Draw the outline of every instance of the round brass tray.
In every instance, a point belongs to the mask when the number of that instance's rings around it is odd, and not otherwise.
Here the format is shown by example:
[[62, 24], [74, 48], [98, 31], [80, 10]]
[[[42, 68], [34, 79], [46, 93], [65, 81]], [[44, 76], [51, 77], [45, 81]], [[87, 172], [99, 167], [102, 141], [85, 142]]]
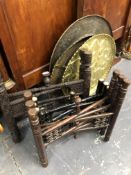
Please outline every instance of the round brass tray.
[[53, 67], [55, 64], [58, 58], [62, 55], [64, 51], [74, 43], [80, 39], [78, 38], [83, 38], [81, 37], [86, 35], [84, 34], [90, 34], [88, 35], [95, 34], [99, 34], [104, 33], [108, 34], [112, 36], [112, 30], [110, 25], [107, 20], [102, 17], [103, 16], [95, 15], [87, 15], [89, 16], [85, 16], [77, 20], [69, 26], [61, 36], [57, 42], [52, 53], [50, 61], [50, 72], [52, 72]]
[[79, 79], [80, 62], [79, 51], [81, 49], [86, 49], [92, 53], [91, 75], [90, 94], [91, 95], [93, 95], [95, 93], [98, 81], [100, 78], [105, 79], [107, 76], [109, 72], [113, 62], [113, 58], [115, 57], [116, 49], [115, 42], [113, 38], [109, 35], [105, 34], [97, 34], [99, 35], [95, 35], [90, 38], [76, 51], [70, 60], [65, 70], [62, 80], [62, 82], [66, 82]]
[[60, 83], [62, 81], [62, 77], [66, 68], [67, 65], [69, 61], [73, 55], [82, 44], [83, 46], [83, 44], [88, 38], [92, 36], [92, 35], [90, 36], [86, 34], [83, 40], [82, 38], [80, 41], [78, 41], [72, 45], [72, 46], [67, 49], [66, 50], [57, 60], [53, 68], [51, 75], [51, 83], [54, 84]]

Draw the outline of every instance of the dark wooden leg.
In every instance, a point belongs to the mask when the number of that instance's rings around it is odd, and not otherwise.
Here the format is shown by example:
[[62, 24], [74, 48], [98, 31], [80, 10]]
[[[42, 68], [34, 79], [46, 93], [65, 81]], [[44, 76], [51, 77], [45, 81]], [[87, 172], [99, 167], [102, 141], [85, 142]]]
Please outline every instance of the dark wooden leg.
[[114, 104], [112, 103], [117, 103], [115, 102], [116, 98], [117, 94], [118, 94], [118, 90], [121, 85], [121, 82], [117, 80], [121, 80], [119, 79], [119, 75], [122, 73], [118, 70], [115, 70], [113, 73], [113, 75], [109, 86], [109, 90], [108, 95], [110, 100], [112, 104], [113, 106]]
[[102, 94], [102, 90], [104, 85], [104, 79], [99, 79], [97, 87], [96, 94]]
[[[113, 105], [114, 107], [114, 102], [113, 102], [115, 98], [116, 100], [116, 96], [118, 91], [119, 84], [118, 86], [118, 77], [120, 73], [120, 71], [119, 70], [115, 70], [113, 73], [113, 75], [111, 79], [109, 87], [108, 94], [110, 101], [111, 105], [112, 104], [110, 109], [109, 110], [109, 111], [113, 111], [111, 109]], [[100, 130], [100, 135], [104, 136], [106, 132], [107, 128], [104, 128]]]
[[26, 91], [24, 94], [25, 102], [26, 100], [25, 105], [26, 107], [28, 112], [30, 124], [32, 129], [33, 134], [37, 149], [40, 161], [40, 163], [41, 163], [43, 167], [47, 167], [48, 166], [48, 162], [46, 154], [45, 146], [44, 145], [42, 136], [41, 129], [39, 121], [38, 113], [35, 107], [35, 104], [33, 100], [32, 102], [32, 95], [31, 91]]
[[6, 123], [7, 125], [11, 134], [12, 138], [12, 140], [16, 143], [20, 142], [22, 138], [19, 130], [17, 126], [17, 124], [13, 116], [12, 108], [10, 104], [10, 101], [8, 97], [8, 94], [5, 88], [2, 78], [0, 76], [0, 104], [3, 115], [4, 119], [5, 117]]
[[48, 165], [48, 160], [47, 158], [45, 145], [44, 145], [42, 136], [41, 129], [39, 121], [38, 113], [35, 108], [32, 108], [28, 110], [28, 113], [29, 117], [32, 130], [36, 145], [38, 151], [39, 157], [41, 164], [43, 167], [47, 167]]
[[35, 103], [32, 100], [32, 95], [31, 91], [26, 91], [24, 94], [25, 101], [25, 105], [27, 109], [29, 117], [29, 119], [31, 127], [35, 141], [38, 152], [39, 157], [41, 165], [44, 167], [47, 167], [48, 166], [48, 162], [46, 152], [45, 145], [44, 145], [42, 136], [41, 129], [39, 121], [38, 113], [35, 107]]
[[[124, 79], [126, 78], [120, 75], [119, 76], [118, 82], [119, 86], [118, 91], [116, 98], [117, 99], [113, 101], [113, 105], [112, 109], [111, 109], [114, 114], [109, 122], [109, 127], [108, 127], [106, 132], [105, 135], [104, 141], [109, 141], [110, 138], [115, 124], [117, 118], [119, 113], [125, 97], [127, 90], [128, 87], [130, 83], [127, 79]], [[113, 96], [112, 98], [114, 98]]]
[[83, 90], [84, 91], [83, 96], [84, 98], [89, 96], [90, 90], [91, 73], [91, 67], [90, 69], [91, 64], [92, 54], [86, 50], [80, 50], [79, 54], [80, 54], [81, 59], [80, 74], [80, 78], [83, 79], [84, 79]]

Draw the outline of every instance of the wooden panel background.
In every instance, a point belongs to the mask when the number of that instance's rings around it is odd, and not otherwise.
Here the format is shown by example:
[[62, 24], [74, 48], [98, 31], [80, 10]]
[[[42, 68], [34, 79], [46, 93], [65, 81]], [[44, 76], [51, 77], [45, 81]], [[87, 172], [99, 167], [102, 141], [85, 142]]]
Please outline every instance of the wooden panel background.
[[[7, 25], [9, 34], [12, 41], [13, 49], [16, 54], [16, 58], [11, 61], [17, 62], [21, 76], [21, 78], [17, 79], [17, 83], [24, 81], [24, 87], [28, 88], [34, 85], [40, 81], [41, 77], [41, 73], [43, 69], [43, 65], [49, 62], [50, 56], [54, 46], [56, 42], [62, 33], [76, 18], [76, 0], [2, 0], [0, 1], [6, 24], [3, 25]], [[2, 43], [4, 47], [8, 44], [6, 40], [2, 36]], [[13, 59], [10, 57], [6, 56], [10, 59]]]
[[7, 81], [9, 78], [8, 73], [6, 69], [5, 65], [2, 58], [2, 55], [0, 53], [0, 72], [4, 81]]
[[9, 33], [8, 23], [6, 23], [6, 19], [2, 6], [1, 2], [3, 1], [0, 1], [0, 40], [3, 45], [3, 48], [6, 54], [6, 56], [8, 59], [8, 64], [12, 72], [14, 80], [17, 82], [17, 87], [15, 88], [20, 89], [24, 89], [25, 85], [24, 87], [24, 82], [22, 76], [21, 70], [18, 63], [16, 52], [12, 38], [10, 32]]
[[121, 37], [123, 33], [127, 18], [129, 10], [131, 3], [130, 5], [130, 0], [95, 0], [78, 0], [78, 12], [77, 10], [78, 17], [79, 17], [91, 14], [97, 14], [101, 15], [107, 19], [110, 23], [112, 27], [113, 32], [115, 39], [117, 39]]

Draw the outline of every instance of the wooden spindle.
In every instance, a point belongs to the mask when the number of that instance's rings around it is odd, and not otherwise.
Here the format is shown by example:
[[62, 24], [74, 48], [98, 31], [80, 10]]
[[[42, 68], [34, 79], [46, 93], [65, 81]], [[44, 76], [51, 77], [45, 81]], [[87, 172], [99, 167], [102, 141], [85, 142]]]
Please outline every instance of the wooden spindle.
[[25, 101], [33, 99], [32, 98], [32, 92], [29, 90], [28, 90], [24, 92], [24, 97]]
[[96, 91], [96, 94], [102, 94], [103, 85], [104, 83], [104, 79], [100, 79], [99, 78], [98, 83]]
[[[121, 72], [119, 70], [115, 70], [113, 73], [109, 86], [108, 92], [107, 96], [108, 94], [109, 101], [111, 104], [109, 109], [108, 110], [109, 112], [112, 111], [113, 106], [114, 108], [114, 103], [116, 99], [116, 94], [117, 96], [119, 85], [120, 87], [120, 82], [118, 82], [119, 76]], [[107, 128], [104, 128], [100, 130], [100, 135], [104, 136], [106, 132]], [[109, 118], [108, 120], [110, 120]]]
[[107, 95], [109, 88], [109, 82], [105, 81], [103, 84], [102, 93], [103, 97], [107, 96]]
[[76, 107], [76, 111], [78, 115], [80, 111], [80, 107], [81, 99], [79, 96], [75, 96], [74, 103], [75, 101]]
[[124, 76], [119, 75], [119, 81], [118, 79], [119, 84], [118, 82], [119, 85], [118, 92], [116, 97], [115, 104], [113, 102], [113, 107], [111, 109], [114, 114], [113, 115], [110, 120], [109, 125], [106, 132], [104, 139], [104, 141], [108, 141], [110, 139], [114, 126], [116, 122], [116, 120], [120, 111], [122, 105], [127, 91], [127, 89], [130, 83], [130, 81], [123, 77]]
[[44, 85], [47, 87], [49, 87], [50, 83], [50, 73], [47, 71], [46, 71], [42, 73]]
[[32, 109], [29, 109], [28, 113], [31, 126], [33, 134], [35, 141], [39, 156], [40, 162], [43, 167], [47, 167], [48, 165], [48, 161], [46, 153], [46, 149], [43, 141], [41, 129], [39, 121], [38, 113], [36, 109], [34, 108], [30, 108]]
[[[74, 100], [76, 107], [76, 114], [79, 114], [80, 112], [80, 108], [81, 98], [80, 97], [76, 95], [74, 98]], [[76, 133], [74, 133], [74, 137], [76, 140], [77, 136]], [[75, 122], [77, 126], [79, 123], [79, 122]]]
[[84, 80], [83, 87], [83, 97], [88, 97], [90, 92], [90, 88], [91, 74], [91, 67], [90, 69], [92, 56], [91, 52], [88, 51], [84, 49], [83, 49], [79, 51], [79, 54], [81, 59], [80, 74], [80, 78]]
[[110, 82], [108, 94], [109, 98], [113, 100], [114, 99], [115, 99], [117, 92], [117, 90], [119, 86], [118, 82], [118, 78], [121, 73], [119, 70], [115, 70], [113, 73], [113, 75]]
[[27, 111], [32, 108], [35, 108], [35, 103], [31, 100], [29, 100], [25, 102], [25, 105], [27, 109]]

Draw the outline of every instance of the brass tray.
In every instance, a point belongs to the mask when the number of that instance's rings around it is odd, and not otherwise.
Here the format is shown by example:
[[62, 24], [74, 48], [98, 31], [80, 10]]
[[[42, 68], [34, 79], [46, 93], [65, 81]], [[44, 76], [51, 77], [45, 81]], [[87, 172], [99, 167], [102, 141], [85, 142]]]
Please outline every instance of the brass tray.
[[113, 38], [110, 35], [106, 34], [97, 34], [99, 35], [95, 35], [90, 38], [76, 51], [70, 60], [65, 70], [62, 80], [62, 82], [66, 82], [74, 80], [78, 80], [79, 78], [80, 63], [79, 50], [83, 48], [86, 49], [92, 53], [91, 75], [90, 94], [91, 95], [93, 95], [95, 93], [98, 81], [100, 78], [105, 79], [107, 76], [113, 63], [113, 60], [115, 56], [116, 50], [115, 42]]
[[76, 42], [75, 44], [70, 47], [66, 49], [66, 50], [57, 60], [53, 68], [51, 75], [51, 84], [54, 84], [61, 83], [63, 74], [64, 74], [64, 72], [69, 61], [73, 55], [78, 49], [88, 38], [92, 36], [92, 35], [90, 36], [86, 34], [83, 40], [82, 38], [81, 40]]
[[88, 35], [95, 34], [99, 34], [104, 33], [108, 34], [112, 36], [112, 30], [110, 25], [107, 20], [102, 17], [103, 16], [95, 15], [87, 15], [89, 16], [85, 16], [77, 20], [69, 26], [61, 36], [57, 42], [52, 53], [50, 61], [50, 72], [52, 72], [52, 69], [58, 58], [62, 55], [64, 51], [74, 43], [80, 39], [78, 38], [83, 38], [81, 37], [86, 35], [84, 34], [90, 34]]

